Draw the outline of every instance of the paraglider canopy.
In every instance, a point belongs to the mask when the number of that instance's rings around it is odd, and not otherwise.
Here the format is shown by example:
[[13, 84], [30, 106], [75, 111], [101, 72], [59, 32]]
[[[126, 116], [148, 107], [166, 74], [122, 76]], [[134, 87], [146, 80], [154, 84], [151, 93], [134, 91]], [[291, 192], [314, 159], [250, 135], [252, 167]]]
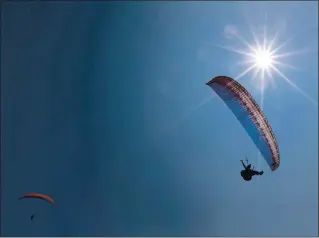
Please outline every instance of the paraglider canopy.
[[54, 199], [46, 195], [38, 193], [28, 193], [30, 194], [26, 194], [19, 198], [19, 200], [27, 198], [41, 199], [46, 201], [54, 205], [55, 203], [55, 201], [53, 200]]
[[217, 94], [224, 102], [236, 117], [261, 153], [273, 172], [280, 166], [280, 154], [278, 144], [273, 131], [264, 113], [252, 96], [244, 87], [235, 80], [226, 76], [218, 76], [206, 83], [206, 84], [216, 92]]
[[[53, 205], [55, 204], [55, 201], [50, 197], [46, 195], [38, 193], [28, 193], [30, 194], [26, 194], [20, 197], [19, 196], [19, 200], [24, 199], [40, 199], [45, 201]], [[35, 214], [32, 214], [30, 218], [32, 220], [34, 220], [35, 216]]]

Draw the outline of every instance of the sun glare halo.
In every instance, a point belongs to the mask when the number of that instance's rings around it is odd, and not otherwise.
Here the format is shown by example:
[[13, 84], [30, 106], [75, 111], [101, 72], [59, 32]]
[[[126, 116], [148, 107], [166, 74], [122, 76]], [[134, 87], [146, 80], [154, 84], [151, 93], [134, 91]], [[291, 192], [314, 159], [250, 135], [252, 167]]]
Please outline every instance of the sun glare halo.
[[264, 70], [268, 70], [273, 64], [273, 56], [270, 51], [261, 49], [258, 49], [254, 51], [254, 56], [253, 56], [256, 66], [260, 69]]
[[[252, 44], [247, 41], [240, 35], [239, 31], [236, 30], [232, 35], [247, 47], [245, 50], [231, 47], [219, 46], [220, 48], [237, 53], [245, 57], [240, 63], [246, 67], [234, 78], [238, 80], [253, 71], [252, 78], [254, 82], [257, 78], [258, 86], [260, 88], [261, 96], [260, 102], [262, 106], [264, 98], [263, 99], [264, 92], [269, 82], [273, 85], [275, 85], [275, 79], [281, 78], [285, 81], [292, 87], [309, 100], [315, 105], [319, 104], [310, 97], [285, 75], [280, 68], [284, 67], [288, 67], [292, 69], [296, 69], [296, 67], [283, 62], [284, 58], [302, 53], [301, 51], [279, 52], [292, 40], [290, 39], [283, 42], [278, 42], [279, 28], [275, 33], [273, 37], [267, 37], [267, 26], [263, 25], [263, 33], [262, 37], [258, 37], [258, 33], [254, 31], [252, 26], [250, 24], [251, 34], [252, 34], [254, 43]], [[278, 46], [275, 46], [277, 42]]]

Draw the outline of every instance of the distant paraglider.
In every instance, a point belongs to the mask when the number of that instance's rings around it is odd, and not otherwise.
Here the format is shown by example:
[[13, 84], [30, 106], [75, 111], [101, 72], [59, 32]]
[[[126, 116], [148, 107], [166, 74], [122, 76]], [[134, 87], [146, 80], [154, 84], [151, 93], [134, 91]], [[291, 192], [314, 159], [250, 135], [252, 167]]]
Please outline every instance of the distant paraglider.
[[[24, 199], [40, 199], [48, 202], [53, 205], [55, 205], [55, 201], [50, 197], [46, 195], [38, 193], [28, 193], [30, 194], [26, 194], [20, 197], [19, 200]], [[34, 220], [35, 216], [35, 214], [32, 214], [30, 218], [32, 220]]]
[[46, 195], [38, 193], [29, 193], [31, 194], [26, 194], [19, 198], [19, 200], [27, 198], [31, 198], [40, 199], [44, 200], [54, 205], [55, 203], [53, 199], [53, 198], [50, 197]]
[[242, 125], [268, 164], [272, 171], [275, 171], [280, 166], [280, 154], [278, 145], [274, 133], [263, 112], [251, 95], [244, 87], [232, 78], [225, 76], [217, 76], [205, 84], [212, 88], [225, 103]]

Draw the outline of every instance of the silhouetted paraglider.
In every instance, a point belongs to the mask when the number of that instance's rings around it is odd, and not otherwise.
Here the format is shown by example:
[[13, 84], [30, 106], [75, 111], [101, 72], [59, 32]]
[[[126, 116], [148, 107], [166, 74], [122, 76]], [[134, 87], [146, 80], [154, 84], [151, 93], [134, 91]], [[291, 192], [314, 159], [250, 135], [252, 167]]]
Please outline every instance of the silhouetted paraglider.
[[[236, 117], [261, 153], [272, 171], [277, 170], [280, 164], [280, 154], [278, 144], [273, 131], [264, 113], [252, 96], [242, 85], [232, 78], [225, 76], [217, 76], [205, 84], [214, 90]], [[263, 175], [262, 171], [251, 170], [249, 165], [247, 166], [242, 162], [245, 169], [241, 173], [242, 177], [247, 181], [251, 180], [252, 175]], [[245, 173], [249, 173], [249, 176], [245, 176]]]
[[[48, 202], [53, 205], [55, 205], [55, 201], [50, 197], [46, 195], [38, 193], [28, 193], [30, 194], [26, 194], [20, 197], [19, 200], [24, 199], [29, 199], [31, 198], [36, 199], [40, 199]], [[30, 220], [34, 220], [35, 216], [35, 214], [32, 214], [30, 218]]]

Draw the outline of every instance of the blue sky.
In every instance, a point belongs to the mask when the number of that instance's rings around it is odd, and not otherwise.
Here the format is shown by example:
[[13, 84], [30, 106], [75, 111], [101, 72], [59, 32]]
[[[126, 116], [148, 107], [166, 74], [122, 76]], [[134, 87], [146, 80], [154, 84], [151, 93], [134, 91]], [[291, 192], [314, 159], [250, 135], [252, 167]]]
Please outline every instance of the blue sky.
[[[268, 85], [264, 92], [263, 108], [277, 138], [281, 154], [281, 166], [276, 172], [270, 172], [254, 145], [230, 111], [205, 83], [217, 75], [238, 76], [242, 70], [242, 56], [221, 47], [243, 48], [247, 47], [231, 33], [235, 32], [251, 44], [253, 38], [249, 24], [258, 32], [266, 24], [270, 38], [279, 30], [276, 45], [291, 39], [280, 51], [298, 53], [282, 59], [284, 63], [293, 65], [299, 68], [280, 67], [281, 71], [314, 101], [318, 101], [318, 7], [316, 2], [154, 2], [45, 3], [31, 2], [4, 3], [2, 15], [2, 70], [3, 126], [2, 130], [3, 188], [2, 233], [6, 236], [316, 236], [318, 229], [318, 117], [317, 106], [291, 86], [279, 75], [274, 73], [275, 86]], [[265, 170], [265, 174], [248, 183], [240, 179], [240, 160], [247, 156], [257, 168]], [[27, 192], [41, 192], [52, 196], [56, 201], [56, 207], [34, 200], [17, 201], [18, 197]], [[260, 77], [252, 80], [252, 72], [238, 79], [260, 103]], [[29, 218], [34, 211], [37, 217], [33, 222]]]

